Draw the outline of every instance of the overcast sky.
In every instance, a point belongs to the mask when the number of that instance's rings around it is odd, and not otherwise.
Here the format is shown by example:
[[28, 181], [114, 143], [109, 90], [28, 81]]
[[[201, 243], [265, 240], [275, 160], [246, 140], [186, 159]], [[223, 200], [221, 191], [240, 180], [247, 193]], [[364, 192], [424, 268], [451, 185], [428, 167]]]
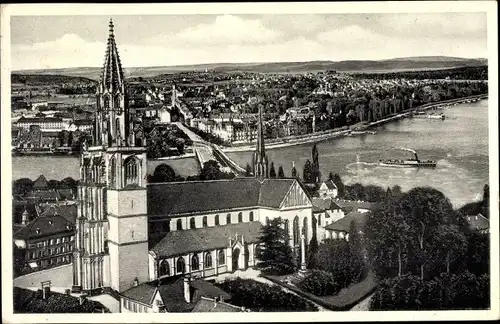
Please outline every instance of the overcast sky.
[[[158, 66], [228, 62], [279, 62], [325, 60], [375, 60], [399, 57], [440, 55], [472, 58], [487, 57], [487, 22], [485, 13], [437, 13], [413, 14], [342, 14], [328, 15], [324, 14], [286, 15], [208, 15], [112, 16], [115, 26], [115, 35], [123, 67]], [[102, 66], [108, 32], [109, 16], [11, 16], [12, 69], [31, 69]]]

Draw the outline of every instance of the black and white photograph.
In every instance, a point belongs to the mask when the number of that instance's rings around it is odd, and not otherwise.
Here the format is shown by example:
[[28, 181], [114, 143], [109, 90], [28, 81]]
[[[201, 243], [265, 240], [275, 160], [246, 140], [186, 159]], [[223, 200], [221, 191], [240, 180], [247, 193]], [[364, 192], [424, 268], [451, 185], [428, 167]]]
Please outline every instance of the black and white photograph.
[[499, 319], [499, 247], [497, 3], [488, 1], [398, 2], [335, 3], [63, 4], [9, 4], [1, 6], [2, 194], [2, 310], [5, 323], [98, 322], [192, 322], [299, 321]]

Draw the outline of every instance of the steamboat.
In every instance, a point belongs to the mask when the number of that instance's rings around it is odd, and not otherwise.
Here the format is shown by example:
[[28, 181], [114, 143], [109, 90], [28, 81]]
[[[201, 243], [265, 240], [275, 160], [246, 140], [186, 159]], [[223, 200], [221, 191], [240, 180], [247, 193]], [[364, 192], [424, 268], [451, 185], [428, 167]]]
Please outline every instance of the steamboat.
[[392, 167], [407, 168], [417, 167], [426, 168], [435, 168], [437, 164], [436, 161], [430, 160], [419, 160], [416, 152], [410, 149], [403, 148], [401, 149], [414, 153], [414, 158], [403, 160], [379, 160], [379, 165], [382, 166]]

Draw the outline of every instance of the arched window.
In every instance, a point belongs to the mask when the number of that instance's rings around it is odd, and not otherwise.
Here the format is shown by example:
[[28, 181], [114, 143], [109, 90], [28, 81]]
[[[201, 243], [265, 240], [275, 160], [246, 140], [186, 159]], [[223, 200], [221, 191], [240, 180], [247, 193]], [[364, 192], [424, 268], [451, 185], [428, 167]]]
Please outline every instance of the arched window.
[[219, 214], [215, 215], [215, 219], [214, 222], [215, 220], [215, 225], [218, 226], [220, 225], [219, 219], [219, 215], [217, 215]]
[[122, 107], [120, 105], [120, 95], [116, 95], [114, 99], [114, 109], [118, 111], [118, 115], [120, 115], [122, 113], [122, 109], [121, 109]]
[[206, 252], [208, 253], [205, 253], [205, 259], [204, 264], [205, 262], [204, 267], [207, 268], [211, 268], [212, 266], [212, 256], [210, 252]]
[[243, 221], [243, 216], [242, 212], [239, 212], [238, 215], [238, 223], [242, 223]]
[[308, 219], [306, 216], [303, 221], [303, 226], [302, 233], [305, 237], [305, 243], [307, 246], [308, 242]]
[[204, 216], [202, 219], [202, 225], [204, 228], [208, 226], [208, 221], [207, 216]]
[[300, 243], [299, 244], [300, 236], [299, 223], [299, 219], [297, 215], [294, 219], [293, 224], [293, 242], [294, 246], [298, 246]]
[[167, 260], [162, 260], [160, 263], [159, 272], [160, 276], [166, 276], [170, 275], [170, 266]]
[[249, 221], [252, 221], [250, 222], [254, 221], [254, 214], [252, 210], [249, 215]]
[[119, 136], [117, 135], [121, 135], [121, 133], [120, 120], [121, 119], [117, 118], [115, 120], [115, 139]]
[[138, 166], [139, 162], [135, 157], [131, 156], [124, 161], [124, 175], [125, 185], [134, 184], [139, 184], [139, 170]]
[[321, 226], [321, 214], [319, 214], [318, 217], [318, 226]]
[[176, 273], [185, 273], [185, 262], [183, 257], [179, 257], [177, 260], [176, 267]]
[[103, 99], [104, 99], [104, 108], [105, 110], [109, 110], [110, 104], [109, 96], [107, 95], [105, 95]]
[[289, 221], [287, 218], [284, 222], [284, 228], [287, 235], [288, 236], [290, 235], [289, 228]]
[[195, 219], [196, 218], [192, 217], [190, 219], [190, 229], [194, 229], [196, 228]]
[[224, 265], [225, 263], [225, 255], [224, 250], [219, 250], [218, 255], [218, 264], [220, 265]]
[[193, 271], [199, 270], [199, 260], [197, 254], [194, 254], [192, 257], [191, 262], [191, 266]]
[[231, 214], [229, 214], [231, 213], [227, 214], [226, 219], [226, 224], [231, 224]]
[[183, 220], [179, 219], [177, 221], [177, 230], [181, 230], [183, 229], [182, 226], [182, 221]]

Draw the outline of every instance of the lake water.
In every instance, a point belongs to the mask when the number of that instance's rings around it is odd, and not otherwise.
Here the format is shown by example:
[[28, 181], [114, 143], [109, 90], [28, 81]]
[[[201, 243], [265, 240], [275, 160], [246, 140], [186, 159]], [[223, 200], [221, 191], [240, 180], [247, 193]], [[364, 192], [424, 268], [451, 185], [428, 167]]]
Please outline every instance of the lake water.
[[[405, 119], [380, 126], [376, 135], [362, 135], [333, 139], [318, 143], [320, 169], [324, 178], [331, 172], [340, 174], [345, 183], [350, 184], [357, 182], [364, 184], [375, 184], [383, 187], [400, 185], [404, 191], [417, 186], [432, 186], [447, 195], [456, 207], [480, 198], [484, 184], [488, 183], [489, 175], [488, 144], [488, 100], [483, 100], [475, 103], [458, 105], [442, 111], [446, 116], [446, 120]], [[62, 179], [69, 176], [78, 179], [79, 162], [77, 157], [57, 157], [51, 156], [27, 157], [12, 157], [13, 179], [28, 177], [34, 179], [43, 173], [47, 179]], [[280, 165], [284, 168], [285, 174], [289, 176], [293, 160], [300, 175], [307, 159], [311, 159], [312, 143], [297, 146], [267, 150], [269, 160], [274, 162], [277, 170]], [[416, 150], [422, 160], [428, 159], [437, 160], [437, 167], [433, 169], [401, 169], [376, 166], [375, 162], [383, 158], [409, 158], [413, 154], [398, 149], [409, 148]], [[184, 176], [196, 174], [198, 170], [196, 162], [192, 157], [178, 160], [160, 161], [149, 161], [148, 166], [148, 173], [154, 172], [154, 166], [164, 162], [172, 166], [177, 173]], [[242, 166], [251, 162], [253, 152], [234, 152], [227, 155]]]

